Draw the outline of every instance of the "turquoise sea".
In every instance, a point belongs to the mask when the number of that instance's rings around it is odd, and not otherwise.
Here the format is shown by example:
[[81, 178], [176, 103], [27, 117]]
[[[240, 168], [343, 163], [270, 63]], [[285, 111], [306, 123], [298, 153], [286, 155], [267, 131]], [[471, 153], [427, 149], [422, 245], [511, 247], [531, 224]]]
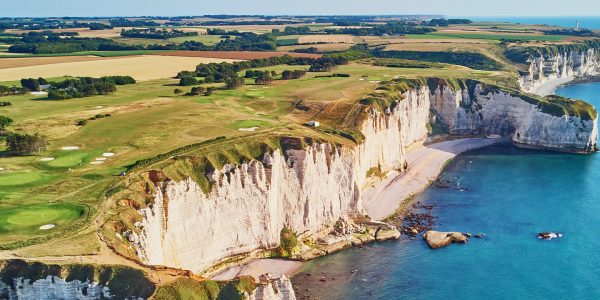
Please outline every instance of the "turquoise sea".
[[[420, 237], [415, 240], [404, 239], [398, 242], [384, 242], [345, 251], [309, 262], [292, 280], [301, 297], [324, 299], [600, 299], [600, 154], [586, 155], [572, 155], [520, 149], [510, 146], [493, 146], [458, 156], [443, 173], [442, 178], [452, 183], [453, 188], [446, 189], [431, 187], [417, 198], [423, 203], [435, 206], [431, 212], [437, 219], [435, 229], [443, 231], [457, 231], [487, 234], [485, 239], [472, 239], [466, 245], [454, 245], [431, 251]], [[600, 107], [600, 82], [563, 87], [556, 91], [560, 95], [584, 99]], [[551, 231], [563, 233], [563, 237], [549, 241], [536, 239], [536, 232]], [[306, 285], [309, 279], [314, 285]], [[324, 278], [324, 282], [314, 278]]]

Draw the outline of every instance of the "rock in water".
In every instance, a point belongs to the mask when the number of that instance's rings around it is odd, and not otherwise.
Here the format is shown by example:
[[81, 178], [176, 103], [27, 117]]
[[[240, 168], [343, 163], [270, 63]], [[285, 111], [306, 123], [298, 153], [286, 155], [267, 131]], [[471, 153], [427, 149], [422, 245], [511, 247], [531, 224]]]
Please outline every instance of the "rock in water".
[[430, 248], [434, 249], [443, 247], [448, 245], [452, 243], [465, 243], [469, 240], [465, 234], [458, 232], [445, 232], [431, 231], [427, 231], [423, 236]]

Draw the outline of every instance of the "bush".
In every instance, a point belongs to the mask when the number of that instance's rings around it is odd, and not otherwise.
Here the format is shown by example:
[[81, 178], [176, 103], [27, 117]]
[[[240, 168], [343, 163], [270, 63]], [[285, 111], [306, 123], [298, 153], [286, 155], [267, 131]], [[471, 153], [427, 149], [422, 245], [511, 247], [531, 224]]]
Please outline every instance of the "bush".
[[175, 89], [174, 90], [174, 94], [179, 94], [183, 93], [183, 90], [177, 88]]
[[191, 86], [196, 85], [198, 84], [198, 80], [195, 77], [191, 76], [184, 76], [180, 78], [179, 86]]
[[226, 89], [232, 90], [235, 89], [242, 87], [244, 84], [244, 79], [236, 76], [237, 77], [229, 78], [226, 80], [225, 81], [225, 85]]
[[75, 124], [78, 126], [83, 126], [87, 125], [87, 122], [89, 121], [85, 120], [80, 120]]
[[0, 107], [11, 106], [12, 104], [11, 102], [3, 101], [4, 102], [0, 102]]
[[278, 250], [280, 256], [284, 257], [288, 257], [292, 255], [298, 246], [298, 241], [296, 233], [288, 227], [284, 227], [280, 233], [280, 244]]

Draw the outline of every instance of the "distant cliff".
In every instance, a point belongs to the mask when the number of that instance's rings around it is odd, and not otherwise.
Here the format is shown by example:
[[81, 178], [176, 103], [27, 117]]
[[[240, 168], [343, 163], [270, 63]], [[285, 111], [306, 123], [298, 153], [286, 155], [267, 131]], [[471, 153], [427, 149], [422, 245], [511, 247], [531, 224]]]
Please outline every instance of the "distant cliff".
[[550, 45], [535, 47], [515, 47], [509, 48], [506, 52], [506, 56], [514, 62], [524, 65], [527, 70], [521, 73], [519, 80], [522, 89], [527, 92], [535, 93], [539, 88], [550, 80], [563, 79], [566, 81], [577, 77], [596, 76], [600, 75], [600, 42], [594, 41], [587, 41], [572, 44], [560, 45]]
[[276, 136], [264, 142], [232, 143], [175, 157], [154, 165], [131, 181], [127, 202], [141, 192], [139, 203], [130, 207], [129, 211], [137, 211], [136, 222], [124, 220], [122, 224], [132, 224], [118, 232], [128, 238], [126, 249], [133, 248], [138, 259], [147, 264], [177, 267], [200, 273], [233, 257], [238, 258], [256, 250], [272, 249], [280, 245], [282, 228], [286, 227], [305, 236], [330, 228], [336, 220], [364, 214], [361, 202], [362, 190], [367, 182], [370, 171], [405, 170], [405, 152], [409, 145], [424, 138], [435, 130], [457, 135], [490, 135], [506, 137], [519, 145], [567, 152], [588, 153], [597, 148], [597, 114], [592, 106], [584, 102], [565, 99], [536, 97], [472, 80], [399, 80], [384, 83], [375, 91], [357, 104], [362, 111], [358, 128], [363, 137], [357, 144], [353, 144], [302, 137]]

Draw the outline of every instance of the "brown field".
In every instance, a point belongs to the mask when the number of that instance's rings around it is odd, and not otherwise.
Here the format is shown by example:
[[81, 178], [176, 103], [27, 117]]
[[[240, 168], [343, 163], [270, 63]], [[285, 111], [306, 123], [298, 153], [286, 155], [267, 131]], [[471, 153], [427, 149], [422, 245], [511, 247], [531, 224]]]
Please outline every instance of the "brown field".
[[74, 62], [101, 60], [112, 59], [107, 57], [89, 56], [58, 56], [56, 57], [35, 57], [13, 58], [4, 58], [0, 59], [0, 69], [4, 69], [13, 68], [35, 66], [52, 64]]
[[481, 40], [467, 40], [437, 39], [401, 39], [388, 41], [385, 50], [412, 51], [438, 51], [461, 50], [474, 50], [478, 51], [482, 49], [488, 49], [493, 46], [490, 42]]
[[[88, 28], [76, 28], [54, 29], [49, 30], [57, 33], [64, 32], [75, 32], [79, 33], [79, 37], [104, 38], [119, 37], [122, 29], [132, 29], [129, 27], [116, 27], [112, 29], [100, 30], [91, 30]], [[8, 29], [4, 32], [11, 34], [20, 34], [29, 32], [44, 31], [46, 30], [24, 30]]]
[[243, 32], [266, 33], [270, 32], [274, 29], [278, 29], [283, 30], [285, 27], [290, 26], [298, 27], [299, 26], [310, 26], [329, 25], [333, 25], [330, 23], [318, 23], [314, 24], [308, 23], [304, 24], [298, 23], [299, 24], [287, 25], [234, 25], [212, 26], [207, 26], [210, 28], [218, 28], [229, 31], [236, 30]]
[[172, 52], [165, 52], [157, 54], [160, 56], [192, 57], [212, 58], [221, 59], [233, 59], [244, 60], [265, 58], [276, 57], [287, 55], [297, 57], [318, 58], [323, 56], [319, 54], [297, 53], [291, 53], [279, 51], [271, 51], [267, 52], [255, 51], [174, 51]]
[[[162, 56], [154, 55], [142, 55], [144, 56], [123, 57], [83, 61], [67, 62], [0, 69], [0, 81], [9, 81], [32, 77], [34, 78], [41, 77], [49, 78], [67, 76], [89, 76], [96, 77], [114, 75], [129, 75], [140, 81], [172, 77], [182, 70], [194, 70], [199, 63], [228, 62], [237, 61], [234, 59], [227, 59], [203, 57]], [[15, 60], [26, 60], [31, 58], [15, 58]]]
[[298, 43], [303, 44], [326, 43], [345, 43], [349, 44], [356, 43], [360, 38], [356, 39], [351, 35], [306, 35], [298, 38]]
[[177, 29], [186, 32], [198, 32], [198, 34], [203, 35], [203, 34], [207, 34], [207, 30], [206, 28], [196, 27], [188, 27], [184, 28], [179, 28]]

